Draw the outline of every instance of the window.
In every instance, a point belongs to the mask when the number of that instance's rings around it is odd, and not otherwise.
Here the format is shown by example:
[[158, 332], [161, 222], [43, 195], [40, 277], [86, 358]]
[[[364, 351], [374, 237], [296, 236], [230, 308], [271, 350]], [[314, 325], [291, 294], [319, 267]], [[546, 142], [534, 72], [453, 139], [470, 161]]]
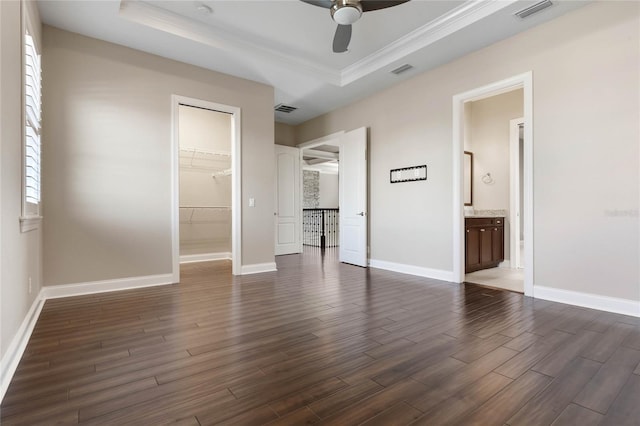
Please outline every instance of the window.
[[23, 214], [21, 221], [21, 230], [25, 232], [37, 228], [41, 218], [39, 214], [41, 198], [40, 186], [41, 182], [41, 167], [40, 163], [41, 155], [41, 70], [40, 56], [33, 37], [26, 30], [24, 41], [24, 119], [25, 126], [24, 137]]

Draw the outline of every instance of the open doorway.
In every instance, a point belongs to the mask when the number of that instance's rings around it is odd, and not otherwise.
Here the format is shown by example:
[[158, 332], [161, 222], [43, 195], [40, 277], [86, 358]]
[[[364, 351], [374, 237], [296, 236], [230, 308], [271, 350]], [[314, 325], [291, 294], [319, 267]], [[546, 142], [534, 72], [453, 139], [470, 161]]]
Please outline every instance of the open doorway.
[[522, 293], [524, 289], [524, 280], [523, 271], [516, 267], [514, 243], [519, 244], [521, 239], [515, 237], [519, 230], [519, 223], [513, 220], [520, 212], [513, 207], [519, 205], [519, 201], [514, 199], [520, 191], [512, 191], [514, 185], [512, 181], [519, 182], [520, 163], [511, 163], [510, 125], [512, 121], [523, 115], [523, 88], [517, 88], [500, 94], [466, 102], [464, 106], [464, 142], [465, 158], [469, 157], [472, 162], [469, 173], [465, 173], [465, 194], [471, 194], [470, 203], [465, 202], [465, 282], [484, 285]]
[[233, 275], [239, 275], [241, 268], [240, 225], [241, 212], [239, 189], [241, 185], [240, 156], [240, 108], [179, 96], [172, 96], [173, 126], [173, 186], [172, 191], [173, 213], [173, 272], [176, 282], [179, 282], [179, 264], [186, 263], [219, 260], [230, 260]]
[[[533, 222], [532, 196], [533, 192], [532, 173], [532, 73], [526, 73], [454, 96], [453, 100], [454, 162], [454, 279], [458, 282], [475, 282], [522, 292], [526, 295], [533, 296]], [[502, 117], [501, 132], [502, 148], [498, 148], [493, 136], [486, 146], [472, 140], [475, 129], [480, 134], [488, 132], [473, 127], [473, 104], [483, 102], [487, 104], [484, 112], [490, 115], [495, 112], [495, 105], [491, 106], [491, 100], [510, 95], [520, 97], [521, 111], [511, 112], [516, 116]], [[511, 122], [518, 118], [522, 124], [522, 150], [522, 165], [516, 166], [524, 173], [514, 175], [511, 169], [515, 167], [511, 145]], [[471, 151], [473, 155], [473, 179], [468, 183], [474, 189], [465, 191], [464, 151]], [[515, 244], [519, 245], [523, 236], [524, 262], [517, 262], [513, 253]], [[477, 275], [489, 275], [490, 284], [480, 278], [470, 280], [466, 273], [478, 271]], [[513, 187], [518, 180], [522, 183], [519, 200], [512, 199]], [[517, 288], [499, 285], [505, 279], [520, 282]], [[465, 207], [465, 193], [473, 193], [473, 202]], [[519, 211], [522, 223], [511, 215]], [[482, 192], [492, 195], [482, 200]], [[517, 210], [514, 204], [522, 205]], [[522, 270], [517, 266], [526, 266]]]
[[275, 166], [276, 170], [275, 189], [275, 256], [289, 254], [323, 252], [325, 249], [339, 247], [339, 189], [338, 185], [340, 141], [341, 133], [318, 139], [293, 147], [275, 145]]
[[[318, 168], [322, 163], [325, 170], [335, 170], [337, 164], [337, 174], [327, 178], [328, 182], [338, 180], [338, 207], [335, 216], [336, 222], [332, 217], [323, 216], [326, 223], [322, 224], [322, 215], [317, 216], [312, 224], [306, 224], [317, 228], [319, 235], [314, 236], [307, 232], [307, 240], [310, 244], [314, 238], [321, 249], [323, 242], [326, 250], [328, 244], [337, 244], [338, 261], [362, 267], [368, 267], [368, 202], [367, 129], [363, 127], [346, 132], [343, 131], [304, 143], [298, 145], [300, 163], [310, 168]], [[301, 177], [298, 193], [302, 194], [303, 190]], [[301, 220], [300, 225], [301, 234], [305, 234]], [[326, 195], [327, 201], [332, 199], [332, 195]], [[280, 186], [280, 176], [276, 185]], [[318, 188], [318, 198], [320, 198], [320, 188]], [[318, 199], [318, 208], [320, 207], [320, 200]]]
[[335, 251], [339, 244], [339, 153], [340, 149], [339, 144], [330, 142], [301, 150], [302, 160], [302, 226], [303, 251], [315, 251], [328, 249]]
[[231, 126], [232, 116], [227, 113], [185, 105], [180, 105], [178, 109], [180, 127], [179, 131], [180, 187], [179, 207], [180, 221], [180, 263], [187, 263], [217, 260], [231, 260]]

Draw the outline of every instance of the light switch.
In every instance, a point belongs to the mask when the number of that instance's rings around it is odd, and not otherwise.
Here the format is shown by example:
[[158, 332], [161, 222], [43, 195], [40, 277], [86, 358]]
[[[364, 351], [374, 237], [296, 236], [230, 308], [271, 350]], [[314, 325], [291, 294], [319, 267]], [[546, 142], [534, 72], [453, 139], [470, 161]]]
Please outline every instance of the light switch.
[[249, 197], [249, 207], [255, 207], [255, 198], [251, 197], [250, 199]]

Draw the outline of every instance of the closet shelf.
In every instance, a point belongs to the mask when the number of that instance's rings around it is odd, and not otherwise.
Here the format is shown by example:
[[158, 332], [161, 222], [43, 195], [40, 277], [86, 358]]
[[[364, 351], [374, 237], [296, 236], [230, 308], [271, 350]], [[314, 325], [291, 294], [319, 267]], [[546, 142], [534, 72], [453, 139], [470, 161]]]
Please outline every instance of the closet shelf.
[[190, 168], [210, 171], [213, 170], [219, 170], [221, 167], [214, 167], [211, 165], [221, 162], [226, 162], [230, 160], [231, 156], [230, 152], [216, 151], [208, 151], [194, 148], [180, 147], [180, 154], [181, 160], [180, 162], [181, 166]]
[[231, 153], [222, 151], [211, 151], [188, 147], [180, 147], [180, 154], [189, 154], [193, 156], [216, 156], [231, 157]]
[[213, 178], [226, 176], [230, 176], [232, 173], [232, 171], [230, 167], [229, 169], [225, 169], [220, 171], [214, 172], [212, 175]]
[[209, 210], [228, 211], [232, 210], [230, 206], [205, 206], [191, 205], [189, 206], [179, 206], [179, 209], [191, 209], [190, 213], [189, 218], [186, 222], [180, 222], [183, 223], [201, 223], [199, 222], [194, 222], [193, 217], [196, 210]]

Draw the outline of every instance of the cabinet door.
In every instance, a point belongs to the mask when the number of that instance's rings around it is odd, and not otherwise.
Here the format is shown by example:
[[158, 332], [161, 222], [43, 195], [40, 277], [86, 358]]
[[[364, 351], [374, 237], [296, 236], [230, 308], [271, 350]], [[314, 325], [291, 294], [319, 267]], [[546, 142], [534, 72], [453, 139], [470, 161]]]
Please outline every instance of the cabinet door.
[[470, 272], [479, 268], [481, 263], [480, 254], [480, 233], [478, 228], [466, 228], [466, 271]]
[[480, 239], [480, 262], [483, 266], [486, 265], [490, 265], [494, 262], [492, 250], [493, 246], [492, 231], [491, 233], [492, 228], [488, 227], [484, 227], [479, 229]]
[[491, 230], [492, 249], [491, 251], [492, 257], [492, 261], [495, 263], [502, 262], [504, 259], [504, 227], [492, 227]]

